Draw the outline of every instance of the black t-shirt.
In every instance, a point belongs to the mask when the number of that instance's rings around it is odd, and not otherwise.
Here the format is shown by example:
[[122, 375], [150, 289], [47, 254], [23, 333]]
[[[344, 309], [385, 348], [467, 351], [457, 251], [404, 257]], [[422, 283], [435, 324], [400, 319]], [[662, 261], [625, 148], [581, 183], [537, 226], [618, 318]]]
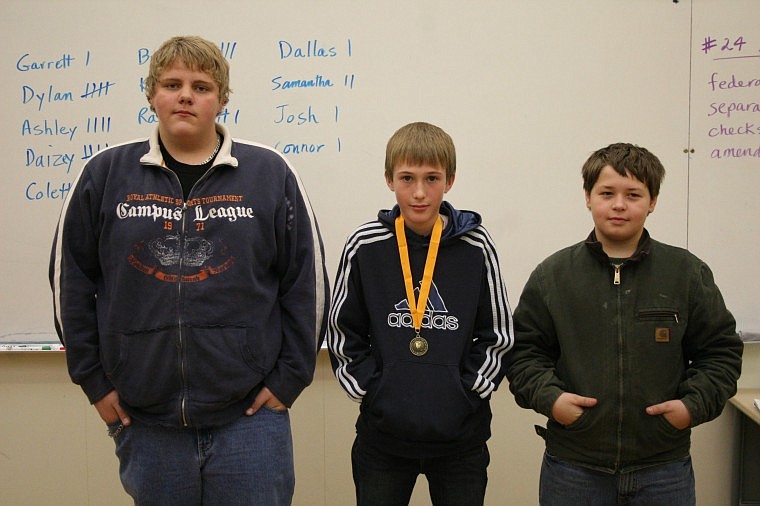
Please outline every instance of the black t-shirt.
[[164, 146], [159, 139], [159, 143], [166, 167], [176, 174], [182, 187], [183, 197], [187, 201], [191, 189], [194, 185], [212, 165], [217, 153], [214, 153], [213, 157], [203, 164], [197, 165], [186, 164], [175, 160]]

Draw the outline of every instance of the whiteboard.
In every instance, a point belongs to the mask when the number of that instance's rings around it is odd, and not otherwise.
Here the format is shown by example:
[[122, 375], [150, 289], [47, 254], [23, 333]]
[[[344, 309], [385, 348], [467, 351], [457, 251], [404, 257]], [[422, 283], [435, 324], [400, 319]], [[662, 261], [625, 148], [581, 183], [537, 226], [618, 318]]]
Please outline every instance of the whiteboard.
[[731, 1], [731, 9], [716, 9], [718, 2], [694, 2], [692, 65], [691, 143], [688, 216], [688, 248], [711, 266], [728, 306], [733, 312], [741, 329], [757, 334], [760, 329], [760, 316], [758, 248], [760, 244], [760, 199], [757, 192], [760, 187], [760, 24], [760, 2], [753, 0]]
[[0, 28], [10, 42], [2, 46], [4, 119], [1, 140], [6, 159], [2, 201], [0, 341], [54, 341], [51, 292], [47, 281], [48, 259], [62, 198], [86, 159], [101, 147], [148, 135], [155, 125], [142, 90], [149, 54], [166, 39], [177, 34], [198, 34], [219, 44], [231, 64], [232, 98], [220, 119], [236, 137], [272, 144], [287, 154], [305, 183], [322, 230], [329, 273], [334, 276], [343, 242], [352, 229], [395, 203], [383, 180], [384, 143], [399, 126], [417, 120], [433, 122], [451, 133], [459, 153], [456, 183], [446, 198], [457, 207], [480, 212], [499, 249], [502, 269], [513, 306], [533, 266], [553, 251], [584, 238], [593, 226], [583, 201], [580, 166], [593, 150], [621, 140], [645, 146], [659, 156], [668, 171], [656, 210], [646, 224], [655, 239], [690, 248], [710, 263], [737, 320], [758, 327], [755, 302], [744, 286], [757, 283], [759, 266], [750, 260], [758, 240], [757, 224], [742, 218], [759, 216], [752, 184], [759, 178], [757, 157], [716, 162], [705, 154], [720, 141], [703, 134], [715, 119], [702, 117], [715, 97], [704, 86], [705, 76], [740, 66], [757, 77], [758, 59], [720, 64], [700, 52], [700, 37], [745, 37], [744, 52], [757, 51], [760, 41], [758, 2], [618, 0], [568, 1], [414, 1], [246, 2], [223, 0], [212, 2], [80, 1], [70, 2], [4, 0]]

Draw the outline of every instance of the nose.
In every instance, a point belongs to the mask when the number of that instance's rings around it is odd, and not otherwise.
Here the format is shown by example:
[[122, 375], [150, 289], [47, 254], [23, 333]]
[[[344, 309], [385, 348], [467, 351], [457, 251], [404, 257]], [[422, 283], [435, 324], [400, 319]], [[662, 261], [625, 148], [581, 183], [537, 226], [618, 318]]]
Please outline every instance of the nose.
[[621, 195], [619, 195], [614, 198], [613, 203], [613, 208], [616, 209], [621, 210], [625, 208], [625, 196]]
[[420, 199], [424, 198], [425, 194], [424, 187], [424, 183], [422, 182], [416, 182], [414, 185], [413, 193], [413, 197], [416, 199]]
[[180, 103], [187, 104], [192, 103], [193, 99], [193, 95], [192, 92], [191, 87], [187, 86], [181, 86], [179, 93], [179, 99]]

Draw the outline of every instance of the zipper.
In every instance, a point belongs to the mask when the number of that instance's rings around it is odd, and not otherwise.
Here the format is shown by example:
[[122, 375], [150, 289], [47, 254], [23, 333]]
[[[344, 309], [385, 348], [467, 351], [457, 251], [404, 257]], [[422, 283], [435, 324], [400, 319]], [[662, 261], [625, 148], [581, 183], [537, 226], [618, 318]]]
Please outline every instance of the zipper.
[[[184, 427], [188, 427], [190, 423], [186, 411], [186, 396], [185, 392], [186, 378], [186, 367], [184, 354], [185, 350], [184, 344], [183, 321], [181, 307], [182, 285], [182, 270], [185, 250], [184, 245], [185, 226], [186, 218], [187, 204], [183, 195], [181, 214], [178, 237], [179, 261], [177, 275], [177, 302], [176, 306], [177, 316], [177, 341], [176, 343], [178, 362], [177, 366], [179, 370], [180, 380], [182, 387], [180, 399], [180, 414], [181, 422]], [[181, 183], [176, 173], [167, 167], [162, 160], [161, 169], [167, 172], [174, 180], [180, 188], [182, 194]]]
[[[616, 441], [617, 449], [615, 463], [615, 469], [619, 469], [622, 461], [622, 430], [623, 420], [625, 413], [625, 407], [624, 396], [625, 392], [623, 375], [624, 363], [623, 353], [624, 345], [623, 334], [621, 288], [615, 288], [617, 301], [617, 325], [618, 355], [617, 359], [618, 391], [619, 404], [618, 405], [618, 420], [616, 430]], [[620, 270], [623, 263], [613, 265], [615, 269], [614, 285], [620, 285]]]
[[674, 310], [662, 309], [660, 310], [656, 309], [651, 310], [640, 310], [636, 316], [641, 319], [673, 320], [677, 324], [679, 324], [678, 312]]
[[[177, 342], [178, 356], [178, 364], [181, 381], [183, 387], [180, 402], [180, 410], [181, 420], [184, 427], [190, 426], [190, 421], [188, 416], [186, 403], [187, 399], [186, 389], [187, 381], [186, 374], [185, 343], [183, 329], [183, 322], [181, 306], [182, 302], [182, 275], [185, 251], [185, 242], [187, 211], [187, 200], [183, 198], [178, 242], [180, 250], [177, 278], [177, 318], [178, 338]], [[214, 163], [206, 172], [195, 182], [188, 195], [189, 198], [196, 186], [202, 181], [209, 177], [214, 169]], [[179, 185], [181, 190], [181, 183], [177, 174], [162, 163], [161, 167], [169, 173]]]
[[623, 265], [623, 263], [619, 263], [621, 264], [613, 264], [614, 269], [614, 275], [613, 284], [616, 285], [620, 285], [621, 283], [621, 279], [620, 272]]
[[[180, 398], [180, 414], [181, 422], [184, 427], [188, 427], [190, 423], [186, 411], [186, 396], [184, 392], [186, 383], [186, 372], [184, 354], [184, 345], [183, 322], [181, 309], [182, 275], [182, 268], [184, 256], [184, 238], [187, 204], [183, 194], [180, 227], [178, 236], [179, 258], [179, 262], [177, 276], [177, 302], [176, 306], [177, 316], [177, 340], [176, 344], [178, 360], [177, 366], [179, 370], [180, 380], [183, 386]], [[181, 183], [179, 178], [175, 172], [167, 167], [163, 160], [158, 167], [170, 175], [180, 188], [182, 194]]]
[[180, 226], [179, 241], [180, 252], [177, 279], [177, 310], [178, 332], [178, 353], [180, 374], [183, 387], [181, 401], [181, 412], [182, 422], [185, 427], [189, 427], [189, 422], [186, 410], [186, 394], [185, 387], [187, 384], [186, 378], [184, 337], [183, 328], [183, 322], [181, 306], [182, 302], [182, 277], [185, 249], [184, 241], [187, 206], [186, 201], [183, 201]]

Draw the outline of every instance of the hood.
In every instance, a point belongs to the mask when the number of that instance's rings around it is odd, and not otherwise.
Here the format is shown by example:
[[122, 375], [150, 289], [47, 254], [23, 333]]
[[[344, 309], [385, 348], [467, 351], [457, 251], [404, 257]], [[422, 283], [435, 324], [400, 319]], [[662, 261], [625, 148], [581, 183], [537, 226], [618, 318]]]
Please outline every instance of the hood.
[[[478, 213], [471, 211], [455, 209], [448, 201], [442, 201], [439, 212], [448, 217], [448, 222], [442, 234], [442, 240], [458, 237], [472, 230], [481, 225], [482, 219]], [[385, 209], [378, 212], [378, 220], [395, 233], [395, 219], [400, 215], [400, 207], [396, 205], [390, 210]]]

